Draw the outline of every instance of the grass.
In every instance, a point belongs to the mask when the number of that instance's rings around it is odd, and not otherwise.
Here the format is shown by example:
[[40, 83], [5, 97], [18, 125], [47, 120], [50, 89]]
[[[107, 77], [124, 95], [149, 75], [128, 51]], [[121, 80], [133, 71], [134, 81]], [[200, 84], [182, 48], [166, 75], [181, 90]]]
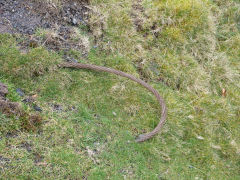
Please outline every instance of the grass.
[[[0, 171], [2, 179], [84, 179], [206, 179], [240, 179], [240, 141], [239, 129], [240, 109], [239, 72], [240, 68], [239, 39], [240, 34], [237, 24], [239, 5], [238, 1], [201, 1], [197, 0], [175, 1], [139, 1], [140, 7], [136, 7], [133, 1], [107, 1], [94, 0], [91, 5], [93, 10], [90, 28], [97, 44], [92, 42], [87, 59], [77, 59], [81, 62], [109, 66], [130, 73], [147, 81], [162, 94], [167, 103], [168, 109], [168, 118], [161, 134], [146, 142], [139, 144], [134, 142], [134, 138], [139, 134], [150, 131], [159, 122], [159, 106], [154, 97], [144, 88], [129, 80], [109, 74], [82, 70], [57, 69], [55, 65], [61, 62], [61, 56], [55, 52], [49, 52], [43, 47], [31, 48], [29, 52], [25, 54], [21, 52], [16, 44], [17, 40], [9, 35], [0, 35], [0, 79], [10, 87], [9, 99], [18, 102], [23, 101], [15, 92], [15, 88], [22, 88], [26, 94], [37, 94], [37, 103], [43, 110], [44, 121], [41, 127], [35, 132], [21, 131], [20, 126], [12, 127], [18, 130], [14, 133], [8, 133], [2, 129], [9, 123], [15, 124], [16, 118], [7, 118], [1, 114], [0, 157]], [[226, 98], [221, 94], [223, 87], [227, 90]]]

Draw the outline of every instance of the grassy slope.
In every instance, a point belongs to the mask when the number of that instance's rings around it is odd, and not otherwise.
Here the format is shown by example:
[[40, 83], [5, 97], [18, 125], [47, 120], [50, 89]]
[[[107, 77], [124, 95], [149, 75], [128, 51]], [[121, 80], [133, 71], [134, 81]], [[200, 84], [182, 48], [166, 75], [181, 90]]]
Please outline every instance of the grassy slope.
[[[41, 179], [69, 178], [74, 179], [85, 177], [92, 179], [120, 179], [124, 178], [131, 179], [240, 179], [240, 137], [239, 133], [240, 99], [239, 83], [240, 57], [239, 8], [239, 1], [207, 1], [193, 0], [177, 1], [173, 0], [155, 1], [148, 0], [140, 2], [143, 11], [138, 7], [133, 6], [137, 1], [100, 1], [94, 0], [93, 5], [94, 15], [92, 16], [91, 27], [93, 34], [97, 39], [98, 48], [92, 48], [89, 55], [88, 60], [78, 59], [83, 62], [109, 66], [128, 72], [143, 78], [158, 90], [166, 100], [169, 111], [168, 120], [161, 134], [149, 141], [138, 145], [134, 141], [135, 136], [145, 131], [150, 131], [157, 123], [160, 117], [158, 104], [152, 95], [143, 88], [128, 80], [104, 73], [99, 73], [86, 71], [56, 70], [55, 65], [62, 60], [59, 55], [47, 51], [42, 48], [34, 48], [27, 54], [22, 54], [15, 45], [15, 39], [5, 35], [0, 35], [0, 62], [2, 66], [0, 73], [1, 80], [10, 85], [11, 92], [9, 99], [20, 102], [22, 100], [13, 92], [19, 87], [31, 94], [38, 94], [37, 103], [43, 108], [44, 124], [38, 133], [19, 132], [17, 137], [6, 137], [6, 132], [18, 129], [20, 125], [8, 126], [13, 120], [0, 115], [1, 121], [1, 126], [0, 156], [8, 159], [0, 159], [0, 172], [4, 178], [15, 177]], [[49, 104], [62, 104], [64, 111], [55, 112]], [[222, 98], [221, 93], [222, 88], [227, 89], [227, 96]], [[66, 110], [75, 107], [72, 111]]]

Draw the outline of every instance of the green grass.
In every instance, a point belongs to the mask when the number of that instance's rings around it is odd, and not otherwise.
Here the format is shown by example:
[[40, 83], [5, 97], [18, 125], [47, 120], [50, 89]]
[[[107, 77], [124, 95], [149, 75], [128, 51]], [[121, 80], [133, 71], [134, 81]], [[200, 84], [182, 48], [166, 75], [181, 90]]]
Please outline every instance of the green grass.
[[[92, 1], [92, 6], [96, 13], [92, 15], [91, 31], [97, 40], [97, 48], [91, 46], [88, 59], [79, 59], [80, 62], [108, 66], [130, 73], [147, 81], [162, 94], [167, 103], [168, 109], [168, 119], [161, 133], [149, 141], [138, 144], [134, 140], [137, 135], [152, 130], [158, 122], [160, 117], [160, 109], [155, 97], [142, 87], [131, 81], [114, 75], [84, 70], [57, 69], [56, 65], [61, 61], [61, 56], [53, 52], [49, 52], [43, 47], [32, 48], [27, 54], [22, 54], [16, 44], [16, 40], [9, 35], [0, 35], [0, 80], [9, 85], [10, 89], [8, 99], [18, 102], [22, 100], [15, 92], [15, 88], [21, 88], [28, 94], [38, 94], [37, 103], [43, 110], [44, 122], [37, 132], [31, 132], [19, 131], [13, 135], [6, 133], [6, 124], [14, 124], [16, 119], [7, 118], [0, 113], [1, 124], [0, 147], [0, 173], [2, 179], [80, 179], [84, 178], [95, 179], [240, 179], [240, 172], [240, 109], [239, 72], [240, 68], [239, 39], [240, 33], [236, 20], [239, 13], [239, 1], [202, 1], [198, 0], [174, 1], [142, 1], [142, 7], [150, 17], [147, 18], [141, 11], [132, 9], [132, 2], [126, 1], [119, 2], [112, 0], [106, 1]], [[132, 10], [142, 19], [142, 29], [138, 31], [133, 23]], [[227, 90], [226, 98], [221, 95], [222, 87]], [[162, 28], [157, 36], [151, 31]], [[62, 110], [58, 111], [52, 107], [59, 104]], [[98, 19], [102, 13], [106, 19]], [[170, 19], [173, 23], [163, 23]], [[20, 130], [18, 126], [13, 128]]]

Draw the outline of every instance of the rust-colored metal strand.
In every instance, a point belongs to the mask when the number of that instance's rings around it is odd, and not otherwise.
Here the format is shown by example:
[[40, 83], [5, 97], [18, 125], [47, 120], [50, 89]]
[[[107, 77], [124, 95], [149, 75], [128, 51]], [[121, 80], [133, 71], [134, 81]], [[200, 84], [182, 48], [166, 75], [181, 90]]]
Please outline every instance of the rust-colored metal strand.
[[161, 106], [161, 118], [158, 124], [153, 131], [152, 131], [148, 133], [139, 135], [136, 139], [136, 142], [142, 142], [147, 140], [151, 138], [159, 132], [164, 124], [166, 120], [167, 114], [167, 110], [166, 105], [163, 98], [159, 95], [158, 91], [157, 91], [145, 82], [140, 79], [138, 79], [135, 77], [129, 74], [113, 69], [105, 67], [88, 64], [74, 63], [62, 63], [64, 64], [60, 64], [59, 67], [66, 68], [84, 69], [88, 69], [98, 71], [108, 72], [114, 74], [130, 79], [140, 84], [150, 91], [154, 94], [158, 101]]

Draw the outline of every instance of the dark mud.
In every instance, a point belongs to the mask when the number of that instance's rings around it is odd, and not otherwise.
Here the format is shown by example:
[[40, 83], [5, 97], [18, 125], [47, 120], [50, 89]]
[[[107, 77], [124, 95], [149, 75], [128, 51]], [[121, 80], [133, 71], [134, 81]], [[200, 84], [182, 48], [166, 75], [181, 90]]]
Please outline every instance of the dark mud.
[[65, 1], [60, 7], [56, 7], [53, 3], [45, 3], [40, 1], [32, 0], [0, 0], [0, 33], [15, 33], [26, 34], [30, 35], [34, 33], [38, 27], [43, 29], [61, 27], [61, 29], [66, 29], [63, 27], [72, 26], [76, 26], [81, 24], [86, 26], [88, 19], [88, 10], [84, 3], [80, 3], [76, 1]]
[[[89, 10], [87, 7], [87, 1], [67, 0], [63, 0], [61, 4], [57, 6], [54, 4], [47, 1], [33, 0], [0, 0], [0, 33], [20, 34], [24, 41], [20, 42], [21, 49], [25, 51], [30, 48], [34, 48], [38, 46], [44, 46], [51, 50], [58, 51], [62, 50], [64, 51], [68, 51], [71, 49], [82, 50], [84, 56], [88, 55], [86, 49], [81, 43], [72, 40], [72, 37], [75, 32], [74, 28], [81, 26], [88, 28]], [[54, 37], [49, 33], [48, 37], [40, 38], [34, 35], [38, 29], [44, 29], [49, 31], [54, 32]], [[68, 57], [64, 55], [65, 60], [74, 60]]]

